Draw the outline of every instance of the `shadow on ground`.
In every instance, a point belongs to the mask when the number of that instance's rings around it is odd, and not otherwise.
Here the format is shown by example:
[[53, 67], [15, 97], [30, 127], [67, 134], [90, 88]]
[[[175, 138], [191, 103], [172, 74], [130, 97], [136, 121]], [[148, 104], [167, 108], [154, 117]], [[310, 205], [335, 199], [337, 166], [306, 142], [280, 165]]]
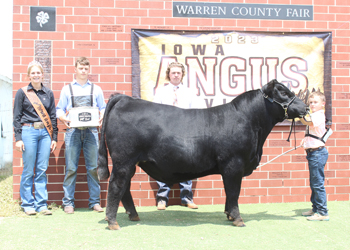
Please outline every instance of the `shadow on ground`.
[[[140, 221], [130, 221], [127, 214], [121, 211], [124, 209], [120, 208], [117, 217], [118, 224], [122, 227], [134, 226], [138, 225], [159, 226], [176, 226], [180, 227], [182, 226], [186, 227], [190, 226], [210, 224], [217, 225], [232, 225], [232, 221], [227, 220], [227, 216], [222, 212], [205, 212], [197, 210], [174, 211], [174, 210], [139, 212]], [[261, 221], [274, 220], [278, 221], [285, 220], [296, 220], [289, 215], [283, 215], [269, 214], [267, 210], [262, 212], [254, 213], [240, 213], [245, 223], [252, 221]], [[101, 219], [98, 223], [108, 225], [107, 221]]]

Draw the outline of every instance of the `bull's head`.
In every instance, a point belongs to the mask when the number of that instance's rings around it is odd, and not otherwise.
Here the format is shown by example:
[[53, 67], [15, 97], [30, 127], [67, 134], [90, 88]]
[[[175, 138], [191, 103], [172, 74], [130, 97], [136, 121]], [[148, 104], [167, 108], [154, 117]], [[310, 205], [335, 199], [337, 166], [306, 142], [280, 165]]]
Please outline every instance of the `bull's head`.
[[304, 117], [308, 113], [309, 109], [307, 105], [292, 92], [285, 86], [274, 79], [267, 84], [262, 87], [261, 91], [264, 97], [268, 100], [273, 104], [278, 105], [280, 110], [279, 112], [283, 112], [285, 117], [281, 114], [281, 119], [278, 121], [282, 121], [285, 119], [293, 119], [299, 117]]

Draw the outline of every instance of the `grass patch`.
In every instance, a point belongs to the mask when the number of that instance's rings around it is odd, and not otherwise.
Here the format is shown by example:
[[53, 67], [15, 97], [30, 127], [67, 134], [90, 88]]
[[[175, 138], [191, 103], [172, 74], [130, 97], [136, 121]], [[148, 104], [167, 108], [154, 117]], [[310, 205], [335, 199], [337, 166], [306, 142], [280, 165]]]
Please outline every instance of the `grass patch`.
[[23, 212], [21, 212], [21, 208], [18, 201], [13, 200], [13, 186], [12, 188], [13, 180], [12, 171], [12, 167], [13, 166], [2, 169], [0, 169], [0, 217], [4, 217], [16, 215], [17, 216], [23, 216]]
[[141, 221], [135, 222], [130, 221], [123, 208], [119, 209], [117, 220], [122, 229], [118, 231], [111, 231], [107, 229], [107, 224], [104, 213], [97, 213], [87, 209], [76, 209], [75, 213], [71, 215], [65, 214], [56, 204], [52, 204], [53, 216], [46, 216], [38, 214], [30, 217], [21, 212], [18, 202], [12, 202], [12, 176], [0, 178], [0, 211], [5, 210], [8, 217], [0, 217], [0, 235], [1, 249], [127, 249], [257, 249], [261, 250], [282, 249], [328, 249], [349, 249], [350, 239], [348, 235], [350, 231], [350, 201], [329, 202], [330, 222], [308, 222], [305, 217], [301, 216], [301, 212], [309, 210], [311, 206], [310, 202], [302, 203], [249, 204], [240, 205], [241, 216], [248, 227], [242, 228], [232, 227], [232, 222], [228, 221], [224, 212], [224, 205], [200, 205], [198, 210], [193, 210], [180, 206], [170, 206], [164, 211], [159, 211], [154, 207], [141, 207], [137, 208]]
[[308, 222], [305, 217], [301, 216], [301, 212], [310, 209], [310, 203], [258, 204], [244, 204], [239, 207], [247, 227], [243, 228], [234, 227], [231, 222], [227, 221], [224, 212], [224, 205], [200, 205], [198, 211], [179, 206], [170, 206], [164, 211], [159, 211], [154, 207], [143, 207], [137, 208], [141, 221], [135, 222], [130, 222], [122, 207], [118, 213], [118, 221], [122, 229], [118, 231], [111, 231], [107, 229], [107, 223], [104, 219], [105, 213], [97, 213], [87, 209], [77, 209], [73, 215], [67, 215], [60, 209], [55, 210], [52, 216], [37, 215], [32, 217], [21, 217], [15, 216], [4, 218], [0, 221], [0, 241], [3, 249], [20, 249], [24, 246], [37, 249], [139, 249], [268, 249], [348, 249], [350, 242], [348, 235], [350, 228], [349, 202], [329, 202], [330, 216], [330, 222]]

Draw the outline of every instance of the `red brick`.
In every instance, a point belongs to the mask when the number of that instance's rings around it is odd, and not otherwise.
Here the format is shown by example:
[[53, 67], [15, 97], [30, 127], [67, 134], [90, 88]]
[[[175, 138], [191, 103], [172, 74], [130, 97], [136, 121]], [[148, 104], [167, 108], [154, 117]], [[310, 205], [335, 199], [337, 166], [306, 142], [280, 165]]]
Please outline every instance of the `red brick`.
[[306, 202], [307, 200], [305, 195], [285, 195], [287, 196], [283, 196], [283, 202]]
[[260, 203], [282, 203], [283, 199], [283, 197], [281, 196], [263, 196], [261, 197], [260, 198]]
[[308, 182], [304, 179], [290, 179], [288, 180], [283, 180], [283, 186], [287, 187], [300, 186], [300, 187], [308, 185]]
[[329, 6], [329, 9], [330, 13], [339, 13], [337, 14], [341, 13], [348, 14], [350, 13], [350, 7], [348, 6]]
[[140, 9], [164, 9], [164, 1], [140, 1]]
[[81, 57], [79, 56], [91, 57], [91, 50], [89, 49], [67, 49], [66, 51], [66, 55], [69, 57]]
[[53, 48], [62, 48], [64, 49], [69, 48], [73, 48], [73, 42], [71, 41], [53, 41]]
[[348, 186], [349, 184], [349, 178], [340, 178], [336, 179], [329, 179], [328, 181], [328, 185], [339, 186]]
[[[185, 18], [165, 18], [165, 23], [163, 24], [168, 25], [182, 25], [184, 26], [189, 25], [189, 19]], [[161, 16], [160, 18], [162, 18]]]
[[[337, 6], [339, 6], [343, 5], [347, 7], [350, 5], [350, 1], [348, 0], [337, 0], [336, 3]], [[332, 5], [336, 5], [334, 4], [329, 4]], [[330, 2], [332, 1], [330, 0], [329, 0]]]
[[16, 14], [20, 14], [21, 12], [21, 6], [13, 6], [13, 13]]
[[111, 42], [105, 42], [101, 41], [100, 44], [100, 48], [103, 49], [123, 49], [123, 44], [124, 43], [115, 41]]
[[115, 19], [115, 17], [109, 16], [92, 16], [91, 19], [91, 23], [94, 24], [116, 24]]
[[116, 17], [123, 16], [123, 9], [119, 9], [115, 8], [111, 9], [105, 8], [99, 8], [98, 10], [99, 16], [112, 16]]
[[97, 25], [90, 25], [84, 24], [80, 25], [76, 24], [75, 26], [74, 24], [74, 31], [77, 32], [98, 32], [99, 30], [99, 26]]
[[98, 50], [93, 50], [92, 53], [92, 57], [115, 57], [115, 50], [104, 50], [100, 49]]
[[[335, 14], [328, 14], [322, 13], [320, 14], [314, 13], [314, 21], [322, 21], [331, 22], [335, 21]], [[338, 19], [338, 16], [337, 17]]]
[[[227, 197], [213, 197], [212, 205], [221, 204], [225, 204], [226, 198]], [[196, 198], [196, 203], [198, 204], [200, 203], [197, 203], [197, 199]]]
[[76, 24], [74, 23], [89, 24], [90, 22], [90, 17], [88, 16], [65, 16], [65, 23], [67, 24], [71, 23]]
[[261, 180], [261, 187], [281, 187], [282, 185], [282, 180]]
[[270, 196], [271, 195], [290, 195], [291, 193], [291, 189], [289, 188], [284, 188], [280, 187], [278, 188], [268, 188], [268, 193], [266, 193]]
[[279, 28], [283, 26], [283, 22], [278, 20], [261, 20], [260, 22], [260, 26], [263, 27], [270, 27], [268, 28], [276, 27], [274, 28], [278, 27]]
[[307, 22], [306, 24], [306, 28], [317, 29], [324, 29], [324, 30], [328, 28], [328, 26], [327, 22], [318, 21], [314, 21], [312, 22]]
[[270, 172], [269, 174], [269, 178], [272, 179], [289, 179], [290, 177], [290, 172], [285, 171], [281, 171], [279, 172]]
[[89, 4], [90, 1], [83, 1], [69, 0], [65, 0], [65, 6], [81, 7], [90, 7]]
[[114, 0], [102, 0], [104, 1], [98, 0], [90, 0], [90, 6], [93, 7], [115, 7], [114, 4]]
[[164, 18], [157, 18], [149, 17], [151, 18], [144, 17], [142, 18], [141, 19], [141, 24], [144, 25], [164, 25]]
[[239, 203], [242, 204], [255, 204], [259, 203], [259, 196], [249, 197], [241, 197], [240, 195], [239, 199]]
[[348, 201], [349, 199], [349, 194], [332, 194], [328, 195], [328, 201]]
[[73, 8], [57, 7], [56, 10], [56, 14], [59, 15], [73, 15]]
[[58, 24], [56, 25], [57, 29], [57, 32], [73, 32], [73, 25], [71, 24]]
[[28, 22], [30, 21], [30, 17], [29, 15], [19, 14], [14, 14], [13, 17], [13, 21], [14, 23], [19, 22]]
[[64, 36], [64, 33], [62, 32], [39, 32], [39, 39], [42, 40], [63, 40]]
[[25, 49], [18, 48], [14, 48], [13, 51], [13, 55], [16, 56], [34, 56], [34, 49], [25, 48]]
[[21, 45], [20, 47], [23, 48], [32, 48], [30, 49], [34, 48], [34, 41], [32, 40], [22, 40]]
[[74, 15], [77, 16], [86, 16], [84, 15], [89, 16], [98, 15], [99, 13], [99, 9], [97, 8], [74, 8]]
[[300, 188], [302, 187], [292, 187], [291, 190], [291, 194], [293, 195], [297, 195], [295, 194], [299, 195], [303, 194], [310, 195], [311, 193], [311, 189], [308, 187]]
[[13, 23], [12, 25], [13, 31], [19, 31], [21, 28], [21, 24], [19, 23]]
[[242, 185], [242, 188], [253, 187], [258, 187], [260, 186], [259, 181], [260, 180], [251, 180], [243, 179], [242, 183], [241, 187]]
[[13, 34], [13, 39], [34, 39], [32, 40], [38, 39], [38, 32], [24, 32], [14, 31]]
[[52, 54], [54, 57], [59, 56], [64, 57], [65, 55], [65, 49], [52, 49]]
[[147, 17], [148, 15], [147, 10], [143, 9], [125, 9], [124, 12], [124, 16], [127, 17]]
[[115, 34], [109, 33], [92, 33], [91, 36], [91, 40], [95, 40], [100, 41], [104, 40], [105, 41], [109, 40], [111, 41], [115, 41]]
[[139, 1], [116, 1], [115, 4], [115, 8], [139, 8]]
[[57, 7], [64, 6], [64, 1], [62, 0], [39, 0], [39, 6], [52, 6]]
[[120, 74], [125, 74], [125, 73], [129, 74], [133, 73], [131, 71], [131, 67], [118, 67], [117, 69], [117, 73]]
[[267, 195], [268, 189], [264, 188], [247, 188], [249, 189], [245, 189], [245, 195], [248, 196], [254, 196], [259, 195], [257, 196], [263, 195]]
[[66, 33], [66, 40], [86, 40], [84, 41], [90, 40], [90, 33]]

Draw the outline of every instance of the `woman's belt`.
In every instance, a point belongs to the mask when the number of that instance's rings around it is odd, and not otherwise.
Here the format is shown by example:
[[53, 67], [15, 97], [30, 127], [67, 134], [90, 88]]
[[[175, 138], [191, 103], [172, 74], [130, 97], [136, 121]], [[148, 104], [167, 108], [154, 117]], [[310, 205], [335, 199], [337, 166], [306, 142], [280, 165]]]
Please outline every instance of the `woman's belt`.
[[36, 129], [41, 129], [45, 128], [45, 126], [43, 122], [36, 122], [32, 123], [23, 123], [22, 126], [29, 126], [29, 127], [33, 126], [35, 130]]

